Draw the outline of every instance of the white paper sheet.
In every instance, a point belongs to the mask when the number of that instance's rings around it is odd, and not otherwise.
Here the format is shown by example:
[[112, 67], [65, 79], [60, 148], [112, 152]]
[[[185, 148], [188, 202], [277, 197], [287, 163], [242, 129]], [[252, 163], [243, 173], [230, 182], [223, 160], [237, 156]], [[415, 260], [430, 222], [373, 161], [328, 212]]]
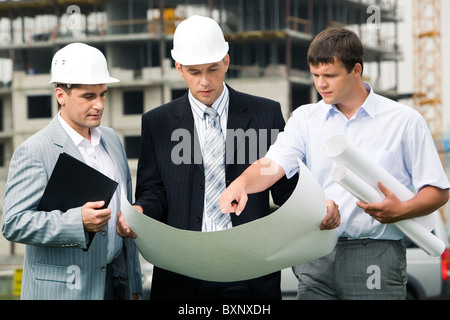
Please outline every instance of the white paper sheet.
[[326, 208], [324, 192], [307, 168], [300, 162], [300, 178], [295, 190], [286, 203], [269, 216], [227, 230], [214, 232], [200, 232], [180, 230], [166, 225], [137, 212], [130, 204], [122, 193], [121, 208], [127, 223], [137, 235], [135, 242], [142, 256], [149, 262], [159, 267], [195, 278], [210, 281], [236, 281], [254, 278], [321, 257], [332, 251], [337, 241], [337, 230], [320, 231], [319, 226], [326, 213]]
[[[339, 135], [330, 139], [325, 146], [325, 152], [340, 164], [333, 169], [332, 175], [332, 179], [338, 183], [360, 200], [366, 202], [380, 202], [384, 199], [384, 195], [378, 189], [378, 181], [380, 181], [398, 197], [401, 201], [406, 201], [414, 197], [414, 193], [404, 186], [389, 173], [359, 150], [347, 142], [344, 136]], [[445, 244], [430, 232], [435, 225], [436, 213], [427, 216], [400, 221], [392, 224], [431, 256], [440, 256], [445, 249]]]

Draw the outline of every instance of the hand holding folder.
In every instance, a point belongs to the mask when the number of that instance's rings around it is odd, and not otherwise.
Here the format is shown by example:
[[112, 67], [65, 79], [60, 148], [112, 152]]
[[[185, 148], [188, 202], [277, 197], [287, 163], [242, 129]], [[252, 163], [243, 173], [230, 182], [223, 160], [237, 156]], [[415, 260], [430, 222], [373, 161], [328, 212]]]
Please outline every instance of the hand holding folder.
[[[85, 203], [93, 201], [105, 201], [104, 208], [108, 207], [110, 201], [117, 187], [118, 183], [86, 164], [71, 156], [66, 153], [61, 153], [57, 161], [40, 202], [38, 206], [38, 211], [46, 211], [59, 210], [64, 212], [70, 209], [83, 206]], [[95, 234], [95, 233], [89, 233], [89, 237], [88, 248]]]

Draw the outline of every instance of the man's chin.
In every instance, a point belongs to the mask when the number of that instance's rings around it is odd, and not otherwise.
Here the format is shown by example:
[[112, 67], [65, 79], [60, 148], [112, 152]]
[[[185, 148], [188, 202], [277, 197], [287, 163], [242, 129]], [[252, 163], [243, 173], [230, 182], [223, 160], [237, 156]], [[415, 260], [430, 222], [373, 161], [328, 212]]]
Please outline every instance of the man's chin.
[[99, 120], [93, 121], [89, 121], [88, 123], [88, 127], [91, 128], [99, 127], [101, 123], [101, 119]]
[[322, 97], [322, 98], [325, 103], [331, 105], [336, 103], [333, 101], [334, 100], [328, 97]]

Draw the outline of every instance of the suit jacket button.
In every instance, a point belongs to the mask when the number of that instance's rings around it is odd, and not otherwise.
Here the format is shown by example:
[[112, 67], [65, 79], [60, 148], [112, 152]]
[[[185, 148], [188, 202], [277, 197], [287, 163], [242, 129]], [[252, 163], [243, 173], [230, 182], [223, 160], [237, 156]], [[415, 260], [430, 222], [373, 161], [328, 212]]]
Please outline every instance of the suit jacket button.
[[200, 183], [200, 187], [203, 191], [204, 187], [204, 184], [202, 183]]
[[105, 270], [106, 272], [106, 267], [105, 266], [101, 266], [100, 269], [100, 271], [104, 272]]

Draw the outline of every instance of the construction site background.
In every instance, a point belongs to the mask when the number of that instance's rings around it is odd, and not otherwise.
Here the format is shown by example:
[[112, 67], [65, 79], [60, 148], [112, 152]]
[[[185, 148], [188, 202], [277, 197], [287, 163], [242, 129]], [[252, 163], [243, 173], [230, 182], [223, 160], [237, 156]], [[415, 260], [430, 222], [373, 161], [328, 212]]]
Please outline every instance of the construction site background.
[[[170, 54], [174, 30], [180, 21], [194, 14], [210, 16], [219, 22], [230, 45], [231, 66], [227, 76], [227, 83], [238, 90], [280, 101], [286, 120], [297, 106], [319, 100], [306, 61], [307, 48], [316, 34], [330, 25], [346, 27], [356, 32], [362, 40], [366, 51], [364, 78], [381, 94], [417, 109], [424, 115], [430, 127], [447, 173], [450, 173], [450, 108], [444, 106], [450, 104], [450, 91], [441, 90], [450, 82], [450, 62], [445, 58], [450, 56], [450, 39], [448, 22], [440, 19], [450, 12], [450, 2], [439, 0], [218, 0], [82, 0], [75, 1], [48, 0], [0, 0], [0, 194], [4, 193], [10, 159], [16, 147], [34, 133], [44, 127], [57, 112], [57, 105], [52, 96], [52, 88], [48, 85], [51, 58], [58, 49], [71, 42], [85, 42], [97, 47], [105, 53], [112, 76], [121, 79], [120, 83], [109, 86], [108, 101], [102, 124], [115, 128], [126, 149], [134, 182], [137, 163], [137, 150], [140, 139], [140, 116], [145, 112], [177, 97], [186, 91], [186, 85], [176, 72]], [[5, 289], [2, 279], [14, 279], [14, 269], [21, 269], [25, 246], [9, 242], [0, 234], [0, 297], [11, 294], [11, 289]], [[448, 227], [450, 223], [449, 207], [441, 210]], [[431, 79], [423, 74], [436, 76]]]

